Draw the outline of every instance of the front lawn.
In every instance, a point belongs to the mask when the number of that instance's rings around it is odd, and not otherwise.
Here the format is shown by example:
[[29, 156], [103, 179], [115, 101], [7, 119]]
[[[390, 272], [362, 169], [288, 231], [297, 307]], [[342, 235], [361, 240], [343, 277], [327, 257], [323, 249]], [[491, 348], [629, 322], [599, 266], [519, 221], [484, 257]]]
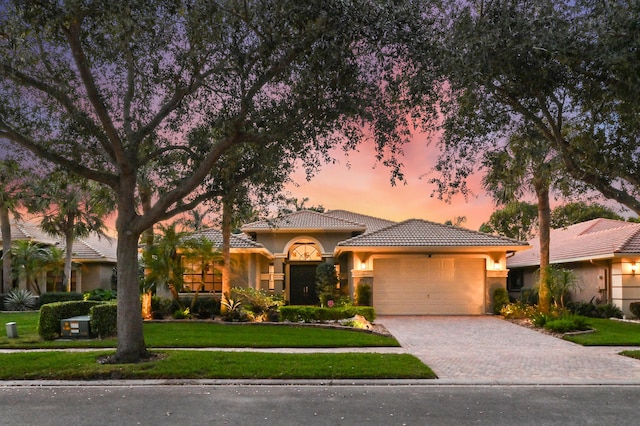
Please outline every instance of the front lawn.
[[[275, 348], [280, 347], [368, 347], [399, 346], [398, 342], [393, 338], [377, 334], [348, 329], [323, 328], [299, 325], [288, 325], [221, 323], [186, 321], [182, 322], [152, 322], [144, 324], [145, 342], [149, 348], [232, 347]], [[0, 314], [0, 323], [16, 322], [18, 333], [18, 339], [9, 339], [4, 332], [0, 338], [0, 348], [111, 348], [117, 345], [117, 339], [93, 340], [42, 341], [37, 333], [38, 312]]]
[[[414, 356], [403, 354], [350, 353], [306, 353], [302, 354], [280, 353], [177, 350], [158, 351], [162, 359], [136, 364], [118, 365], [98, 364], [97, 357], [112, 354], [98, 350], [94, 352], [32, 351], [0, 354], [0, 380], [48, 379], [55, 380], [136, 379], [407, 379], [427, 379], [436, 377], [432, 370]], [[232, 324], [184, 321], [180, 322], [153, 322], [144, 324], [145, 341], [150, 348], [224, 347], [228, 348], [345, 347], [400, 346], [394, 338], [353, 330], [294, 325]], [[9, 340], [4, 332], [0, 338], [0, 348], [48, 349], [59, 348], [114, 348], [117, 343], [116, 339], [94, 340], [42, 341], [37, 333], [38, 312], [23, 313], [0, 313], [0, 323], [16, 322], [19, 338]]]
[[348, 379], [432, 379], [437, 377], [432, 370], [412, 355], [363, 353], [297, 354], [280, 353], [185, 351], [160, 351], [164, 358], [153, 362], [120, 365], [98, 364], [97, 357], [110, 354], [103, 352], [23, 352], [0, 355], [0, 380], [42, 379], [51, 380], [141, 379]]
[[607, 319], [593, 318], [588, 318], [587, 322], [590, 327], [596, 330], [595, 332], [583, 334], [565, 336], [564, 339], [586, 346], [640, 346], [640, 324]]

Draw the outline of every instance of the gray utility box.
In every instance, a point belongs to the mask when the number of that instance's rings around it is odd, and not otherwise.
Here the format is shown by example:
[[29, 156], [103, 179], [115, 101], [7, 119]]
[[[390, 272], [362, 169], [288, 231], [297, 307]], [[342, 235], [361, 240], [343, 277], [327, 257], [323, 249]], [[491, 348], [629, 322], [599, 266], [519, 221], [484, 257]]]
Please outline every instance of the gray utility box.
[[9, 322], [7, 323], [6, 324], [6, 329], [7, 337], [10, 338], [16, 338], [18, 337], [17, 328], [16, 322]]
[[65, 319], [61, 320], [61, 337], [90, 337], [90, 318], [89, 314], [84, 316], [78, 316]]

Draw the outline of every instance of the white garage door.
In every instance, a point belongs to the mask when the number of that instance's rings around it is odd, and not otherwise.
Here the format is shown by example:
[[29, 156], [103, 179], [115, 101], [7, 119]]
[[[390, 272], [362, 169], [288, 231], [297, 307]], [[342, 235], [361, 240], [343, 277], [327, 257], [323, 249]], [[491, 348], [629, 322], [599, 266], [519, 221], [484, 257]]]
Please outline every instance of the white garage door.
[[485, 260], [465, 258], [434, 258], [405, 256], [401, 257], [374, 259], [373, 268], [373, 304], [378, 315], [476, 315], [484, 313]]

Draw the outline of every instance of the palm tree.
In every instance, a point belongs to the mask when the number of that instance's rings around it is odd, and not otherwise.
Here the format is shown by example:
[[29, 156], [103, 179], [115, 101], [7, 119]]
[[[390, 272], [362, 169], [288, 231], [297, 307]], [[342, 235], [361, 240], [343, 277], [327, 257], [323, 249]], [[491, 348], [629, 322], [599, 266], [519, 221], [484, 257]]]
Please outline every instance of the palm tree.
[[63, 281], [66, 292], [71, 290], [71, 276], [73, 252], [73, 244], [76, 239], [86, 237], [94, 232], [103, 235], [106, 229], [104, 219], [114, 208], [112, 196], [108, 189], [92, 181], [76, 179], [61, 171], [55, 171], [35, 186], [34, 191], [36, 195], [28, 204], [29, 212], [43, 215], [40, 226], [47, 234], [57, 237], [63, 237], [65, 242], [65, 256]]
[[49, 256], [48, 249], [35, 242], [28, 240], [18, 240], [13, 242], [11, 250], [13, 271], [13, 278], [25, 281], [27, 289], [38, 295], [42, 293], [38, 281], [39, 276], [46, 271], [47, 260]]
[[11, 260], [11, 249], [12, 241], [11, 237], [10, 214], [12, 214], [16, 219], [20, 218], [19, 208], [21, 204], [21, 198], [25, 191], [24, 179], [25, 174], [17, 161], [10, 159], [0, 160], [0, 230], [2, 241], [2, 250], [3, 254], [2, 261], [2, 282], [0, 285], [0, 292], [4, 293], [8, 293], [13, 286]]
[[549, 195], [552, 187], [562, 189], [565, 182], [558, 177], [558, 171], [561, 167], [560, 160], [546, 140], [540, 136], [538, 132], [529, 128], [522, 128], [510, 138], [509, 143], [505, 148], [487, 153], [485, 157], [484, 166], [488, 171], [487, 175], [483, 178], [483, 186], [491, 193], [498, 203], [505, 204], [519, 200], [526, 192], [534, 192], [537, 198], [539, 228], [540, 248], [539, 307], [542, 312], [548, 312], [550, 305], [550, 301], [548, 285], [549, 275], [550, 215], [550, 199]]

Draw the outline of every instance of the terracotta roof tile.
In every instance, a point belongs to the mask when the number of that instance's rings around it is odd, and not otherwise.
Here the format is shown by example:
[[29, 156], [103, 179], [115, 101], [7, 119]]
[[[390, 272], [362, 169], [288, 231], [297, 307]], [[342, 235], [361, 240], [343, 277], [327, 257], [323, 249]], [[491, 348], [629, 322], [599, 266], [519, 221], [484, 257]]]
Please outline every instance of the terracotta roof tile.
[[289, 231], [317, 229], [319, 230], [350, 231], [354, 232], [357, 231], [364, 232], [366, 228], [364, 224], [355, 223], [351, 221], [310, 210], [302, 210], [268, 221], [259, 221], [244, 225], [241, 229], [245, 232], [256, 232], [270, 230], [285, 230]]
[[[244, 234], [231, 234], [231, 238], [230, 241], [232, 249], [240, 249], [263, 248], [264, 246], [252, 240]], [[222, 246], [222, 231], [212, 228], [203, 230], [193, 233], [192, 236], [197, 238], [201, 236], [206, 238], [213, 242], [213, 243], [219, 250]]]
[[397, 222], [384, 219], [343, 210], [331, 210], [324, 213], [327, 215], [364, 225], [366, 229], [364, 233], [371, 233], [391, 225]]
[[[550, 241], [550, 263], [561, 263], [574, 260], [593, 258], [612, 257], [616, 254], [633, 253], [640, 253], [640, 224], [608, 219], [596, 219], [573, 225], [566, 228], [555, 229], [551, 230]], [[508, 259], [508, 267], [534, 266], [539, 265], [539, 238], [534, 238], [529, 242], [533, 249], [526, 252], [520, 252]]]
[[[115, 263], [117, 258], [117, 241], [113, 238], [92, 233], [89, 237], [76, 239], [73, 244], [73, 257], [74, 261], [97, 261], [101, 260]], [[38, 224], [27, 222], [11, 222], [11, 234], [12, 240], [30, 240], [47, 245], [53, 245], [64, 250], [65, 248], [65, 243], [63, 238], [55, 237], [49, 235], [40, 229]]]
[[495, 246], [527, 246], [527, 243], [503, 237], [483, 233], [462, 228], [450, 226], [418, 219], [411, 219], [406, 221], [394, 224], [374, 232], [355, 237], [337, 244], [341, 247], [453, 247], [474, 246], [478, 247]]

